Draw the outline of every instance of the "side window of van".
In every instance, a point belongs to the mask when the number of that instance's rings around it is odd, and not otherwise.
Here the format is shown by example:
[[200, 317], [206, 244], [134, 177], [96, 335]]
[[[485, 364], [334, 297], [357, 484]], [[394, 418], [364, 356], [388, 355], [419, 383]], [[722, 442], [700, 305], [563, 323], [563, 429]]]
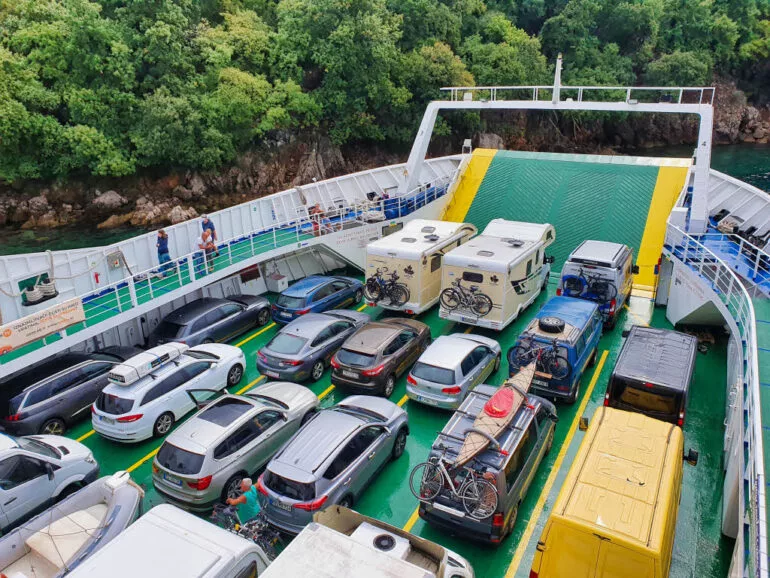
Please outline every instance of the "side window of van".
[[431, 257], [430, 270], [430, 272], [434, 272], [438, 270], [441, 266], [441, 260], [442, 256], [440, 254], [436, 254]]
[[582, 333], [579, 337], [576, 342], [576, 358], [580, 358], [585, 350], [586, 344], [586, 334]]
[[542, 253], [542, 250], [539, 249], [536, 254], [536, 259], [535, 261], [538, 265], [541, 261]]
[[532, 271], [532, 261], [531, 259], [527, 262], [526, 271], [526, 277], [528, 277], [531, 275]]
[[505, 468], [506, 484], [507, 491], [510, 492], [520, 475], [528, 459], [534, 450], [537, 440], [537, 435], [534, 422], [530, 422], [529, 426], [523, 435], [521, 440], [508, 462]]
[[472, 272], [468, 271], [464, 271], [462, 277], [463, 281], [474, 283], [483, 283], [484, 278], [481, 273]]

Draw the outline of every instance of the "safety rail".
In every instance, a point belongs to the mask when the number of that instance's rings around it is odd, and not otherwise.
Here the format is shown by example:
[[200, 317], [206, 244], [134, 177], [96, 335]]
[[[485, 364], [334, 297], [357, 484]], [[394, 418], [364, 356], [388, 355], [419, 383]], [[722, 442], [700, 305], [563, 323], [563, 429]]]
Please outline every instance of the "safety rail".
[[714, 252], [724, 261], [743, 279], [749, 293], [753, 297], [769, 296], [770, 292], [770, 257], [765, 250], [738, 235], [725, 233], [705, 233], [691, 236], [697, 239]]
[[0, 356], [0, 364], [4, 364], [39, 348], [101, 323], [105, 323], [116, 316], [151, 301], [160, 295], [166, 295], [202, 279], [211, 274], [275, 249], [290, 246], [297, 249], [317, 237], [333, 234], [346, 228], [403, 217], [443, 196], [447, 191], [450, 182], [456, 178], [457, 169], [452, 174], [437, 179], [429, 185], [422, 185], [405, 195], [389, 198], [380, 198], [355, 203], [339, 209], [336, 214], [328, 214], [324, 217], [308, 215], [264, 229], [216, 243], [216, 249], [210, 253], [195, 251], [166, 263], [132, 274], [98, 289], [77, 296], [82, 301], [86, 320]]
[[744, 548], [750, 553], [744, 565], [749, 576], [768, 577], [766, 495], [762, 429], [756, 317], [751, 297], [741, 278], [719, 256], [700, 241], [675, 225], [668, 223], [666, 235], [665, 246], [672, 256], [700, 275], [709, 284], [735, 320], [741, 337], [743, 366], [743, 442], [744, 451], [739, 453], [743, 461], [741, 470], [746, 481], [743, 485], [743, 508]]
[[[595, 86], [574, 86], [560, 85], [557, 90], [559, 101], [596, 102], [624, 102], [633, 104], [637, 102], [655, 102], [661, 104], [713, 104], [715, 88], [711, 87], [663, 87]], [[442, 91], [448, 92], [451, 101], [482, 99], [490, 101], [530, 100], [535, 101], [552, 101], [555, 89], [553, 85], [524, 85], [522, 86], [486, 86], [442, 87]], [[626, 98], [619, 99], [614, 96], [622, 92]], [[593, 100], [586, 98], [587, 94], [596, 98]], [[510, 98], [518, 95], [523, 95], [517, 98]]]

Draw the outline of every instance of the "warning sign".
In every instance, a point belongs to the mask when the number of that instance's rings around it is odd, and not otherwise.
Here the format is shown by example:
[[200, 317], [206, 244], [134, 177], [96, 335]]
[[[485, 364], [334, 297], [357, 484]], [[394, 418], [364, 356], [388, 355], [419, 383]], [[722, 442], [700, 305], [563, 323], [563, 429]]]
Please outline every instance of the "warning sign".
[[80, 298], [75, 298], [55, 305], [47, 309], [27, 316], [4, 325], [0, 326], [0, 354], [7, 353], [17, 348], [62, 330], [74, 324], [85, 321], [85, 314]]

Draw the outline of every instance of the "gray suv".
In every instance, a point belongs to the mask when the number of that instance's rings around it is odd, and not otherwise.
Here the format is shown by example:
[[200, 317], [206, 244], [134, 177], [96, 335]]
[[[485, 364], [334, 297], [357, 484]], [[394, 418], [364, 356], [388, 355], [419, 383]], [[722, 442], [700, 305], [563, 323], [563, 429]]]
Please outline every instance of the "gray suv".
[[6, 431], [15, 435], [28, 435], [37, 434], [62, 435], [70, 425], [90, 416], [91, 406], [108, 383], [107, 375], [114, 366], [141, 352], [137, 347], [110, 347], [100, 351], [86, 354], [74, 353], [61, 355], [0, 381], [0, 426]]
[[[496, 439], [500, 448], [488, 448], [466, 465], [493, 483], [497, 489], [498, 501], [497, 511], [491, 516], [482, 520], [475, 520], [466, 515], [462, 504], [446, 488], [431, 502], [420, 502], [419, 516], [429, 523], [442, 528], [455, 535], [494, 544], [500, 543], [512, 530], [516, 520], [519, 507], [541, 462], [551, 449], [557, 417], [554, 405], [548, 401], [530, 394], [518, 411], [510, 427]], [[480, 385], [473, 390], [449, 420], [432, 447], [430, 457], [446, 454], [446, 459], [452, 461], [462, 446], [465, 432], [472, 427], [475, 418], [499, 388], [488, 385]]]
[[385, 399], [365, 396], [350, 396], [340, 403], [315, 415], [282, 449], [268, 464], [257, 485], [261, 507], [269, 522], [281, 530], [295, 535], [312, 521], [314, 512], [334, 504], [351, 507], [369, 484], [389, 461], [399, 458], [403, 454], [409, 431], [407, 413], [397, 405]]

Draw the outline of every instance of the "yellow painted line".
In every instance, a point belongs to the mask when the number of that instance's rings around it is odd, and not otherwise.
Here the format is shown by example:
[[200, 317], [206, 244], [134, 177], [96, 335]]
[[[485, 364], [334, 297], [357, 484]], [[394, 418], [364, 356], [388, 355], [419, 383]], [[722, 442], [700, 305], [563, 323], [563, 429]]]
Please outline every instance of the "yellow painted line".
[[665, 166], [659, 166], [657, 178], [649, 208], [645, 227], [639, 249], [636, 263], [641, 271], [634, 277], [634, 285], [647, 288], [653, 287], [657, 284], [657, 280], [654, 269], [660, 257], [665, 236], [667, 219], [685, 183], [689, 167]]
[[403, 530], [409, 533], [417, 521], [419, 517], [419, 505], [414, 511], [407, 522], [403, 527]]
[[505, 574], [505, 578], [512, 578], [518, 569], [543, 509], [560, 469], [583, 414], [600, 375], [610, 351], [604, 350], [592, 377], [590, 384], [574, 417], [569, 430], [540, 495], [524, 533], [514, 554], [512, 561]]
[[463, 332], [466, 334], [468, 334], [472, 332], [474, 328], [474, 326], [470, 326]]
[[90, 431], [76, 439], [77, 442], [81, 442], [93, 435], [96, 431], [92, 429]]
[[262, 375], [257, 378], [253, 380], [248, 384], [247, 385], [236, 392], [236, 395], [239, 395], [245, 392], [250, 389], [259, 382], [267, 378], [265, 377], [267, 376]]
[[138, 461], [125, 470], [130, 473], [135, 470], [141, 466], [146, 462], [154, 457], [159, 451], [159, 447], [158, 447]]
[[404, 395], [397, 404], [399, 407], [403, 407], [403, 406], [408, 400], [409, 399], [407, 395]]
[[463, 222], [484, 178], [493, 159], [498, 150], [478, 148], [473, 151], [471, 159], [465, 169], [455, 190], [444, 214], [441, 220], [455, 222]]
[[357, 307], [357, 311], [361, 312], [362, 311], [367, 308], [367, 304], [365, 303], [358, 308]]
[[649, 327], [649, 323], [643, 318], [637, 314], [632, 311], [627, 304], [624, 304], [624, 308], [626, 309], [628, 313], [637, 323], [646, 327]]
[[335, 385], [331, 385], [318, 396], [319, 400], [323, 399], [324, 398], [335, 389]]
[[240, 347], [245, 344], [272, 328], [276, 325], [273, 321], [270, 324], [264, 327], [252, 335], [245, 339], [235, 344], [236, 347]]

